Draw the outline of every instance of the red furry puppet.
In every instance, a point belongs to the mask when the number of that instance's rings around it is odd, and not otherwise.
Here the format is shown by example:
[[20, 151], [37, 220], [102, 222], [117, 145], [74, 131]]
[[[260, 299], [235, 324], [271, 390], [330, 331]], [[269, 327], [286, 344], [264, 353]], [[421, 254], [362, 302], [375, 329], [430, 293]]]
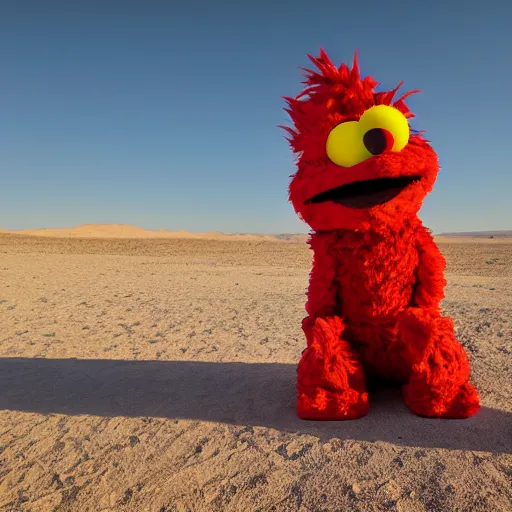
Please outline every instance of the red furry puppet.
[[298, 154], [297, 170], [289, 186], [290, 199], [296, 212], [313, 230], [309, 243], [314, 253], [306, 309], [308, 315], [301, 324], [308, 342], [297, 368], [297, 413], [300, 418], [310, 420], [345, 420], [363, 417], [369, 412], [367, 385], [370, 378], [377, 377], [402, 382], [404, 402], [417, 415], [442, 418], [467, 418], [479, 410], [479, 395], [470, 380], [470, 365], [466, 354], [455, 337], [452, 319], [441, 315], [440, 302], [444, 296], [444, 277], [445, 261], [428, 230], [422, 224], [417, 215], [425, 197], [432, 189], [439, 170], [437, 155], [421, 134], [410, 131], [407, 119], [413, 117], [404, 101], [413, 91], [393, 102], [397, 88], [387, 92], [375, 92], [376, 82], [372, 77], [360, 78], [356, 56], [352, 70], [344, 64], [336, 68], [322, 49], [319, 58], [309, 57], [318, 70], [306, 70], [306, 88], [297, 98], [286, 98], [294, 128], [286, 128], [293, 151]]

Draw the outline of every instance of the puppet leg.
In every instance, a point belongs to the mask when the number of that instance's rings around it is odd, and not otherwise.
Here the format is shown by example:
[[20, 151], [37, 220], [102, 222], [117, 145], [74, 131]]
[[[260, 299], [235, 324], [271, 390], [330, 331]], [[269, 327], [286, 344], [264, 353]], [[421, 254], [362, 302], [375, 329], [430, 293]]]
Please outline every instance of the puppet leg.
[[478, 392], [470, 382], [470, 366], [468, 358], [463, 348], [456, 339], [452, 319], [417, 308], [410, 308], [403, 313], [399, 321], [399, 330], [401, 338], [409, 350], [411, 372], [409, 380], [403, 389], [405, 403], [413, 412], [421, 416], [444, 418], [466, 418], [475, 414], [480, 407]]
[[357, 353], [343, 337], [344, 326], [341, 319], [337, 317], [323, 319], [319, 318], [312, 322], [307, 319], [303, 322], [303, 328], [307, 338], [308, 346], [303, 352], [297, 371], [297, 414], [301, 419], [310, 420], [346, 420], [360, 418], [368, 413], [369, 408], [363, 368]]

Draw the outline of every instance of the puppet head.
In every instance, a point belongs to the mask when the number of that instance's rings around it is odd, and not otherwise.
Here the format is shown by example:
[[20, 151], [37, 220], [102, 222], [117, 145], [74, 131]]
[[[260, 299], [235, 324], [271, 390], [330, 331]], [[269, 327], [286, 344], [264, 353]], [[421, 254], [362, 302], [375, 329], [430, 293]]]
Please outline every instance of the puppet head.
[[406, 220], [416, 216], [426, 195], [431, 191], [439, 170], [437, 155], [420, 133], [411, 132], [407, 119], [414, 116], [405, 104], [405, 99], [416, 91], [410, 91], [394, 102], [394, 96], [403, 83], [388, 92], [376, 92], [375, 88], [378, 84], [372, 77], [360, 78], [356, 53], [352, 70], [344, 63], [337, 69], [322, 49], [318, 58], [308, 56], [319, 71], [305, 70], [305, 90], [295, 98], [285, 98], [288, 104], [287, 110], [294, 124], [293, 128], [286, 127], [292, 149], [298, 155], [297, 170], [290, 183], [289, 197], [297, 214], [316, 231], [339, 229], [368, 230], [382, 225], [400, 227]]

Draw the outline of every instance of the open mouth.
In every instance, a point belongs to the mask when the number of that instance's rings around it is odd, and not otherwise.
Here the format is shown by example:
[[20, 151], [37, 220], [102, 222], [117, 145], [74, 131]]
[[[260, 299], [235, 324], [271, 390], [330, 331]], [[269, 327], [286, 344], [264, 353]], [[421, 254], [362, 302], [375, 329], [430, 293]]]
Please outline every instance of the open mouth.
[[305, 202], [308, 204], [316, 204], [328, 201], [332, 201], [347, 207], [354, 208], [368, 208], [386, 203], [395, 197], [405, 188], [412, 183], [420, 180], [422, 176], [415, 175], [393, 178], [382, 178], [362, 181], [358, 181], [348, 184], [320, 193]]

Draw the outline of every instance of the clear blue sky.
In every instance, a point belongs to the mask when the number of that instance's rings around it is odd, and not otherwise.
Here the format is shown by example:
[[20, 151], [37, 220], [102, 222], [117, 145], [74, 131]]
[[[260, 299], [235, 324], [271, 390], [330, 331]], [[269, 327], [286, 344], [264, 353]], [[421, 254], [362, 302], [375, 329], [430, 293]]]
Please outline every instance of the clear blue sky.
[[76, 0], [72, 2], [7, 0], [0, 3], [0, 228], [64, 227], [85, 223], [125, 223], [151, 228], [236, 232], [305, 232], [309, 228], [297, 219], [287, 199], [288, 176], [294, 172], [293, 157], [277, 125], [288, 122], [281, 97], [301, 91], [299, 66], [307, 64], [306, 53], [316, 54], [322, 45], [336, 63], [351, 59], [359, 47], [362, 74], [372, 74], [386, 89], [405, 79], [405, 88], [420, 88], [424, 93], [410, 97], [409, 104], [417, 114], [412, 127], [426, 130], [443, 166], [433, 193], [427, 198], [420, 217], [435, 231], [512, 229], [512, 56], [512, 3], [504, 0], [474, 1], [309, 1], [123, 1]]

